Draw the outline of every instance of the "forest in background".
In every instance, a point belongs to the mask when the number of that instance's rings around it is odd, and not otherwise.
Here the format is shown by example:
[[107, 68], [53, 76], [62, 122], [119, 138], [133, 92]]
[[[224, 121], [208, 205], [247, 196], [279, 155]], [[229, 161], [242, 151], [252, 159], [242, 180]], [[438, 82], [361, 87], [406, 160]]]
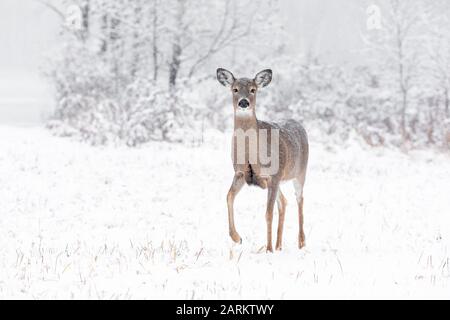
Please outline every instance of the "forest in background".
[[123, 143], [132, 146], [155, 140], [201, 143], [205, 130], [211, 128], [226, 130], [232, 126], [231, 96], [215, 80], [216, 67], [230, 68], [237, 76], [253, 76], [247, 73], [270, 67], [274, 72], [274, 82], [258, 94], [257, 113], [259, 118], [274, 121], [285, 118], [302, 120], [315, 140], [340, 144], [357, 136], [371, 146], [393, 146], [410, 149], [428, 147], [450, 149], [450, 2], [443, 0], [434, 1], [414, 0], [382, 0], [362, 12], [375, 27], [361, 30], [364, 48], [359, 54], [364, 57], [359, 64], [331, 64], [308, 52], [295, 56], [286, 49], [290, 39], [281, 19], [279, 1], [187, 0], [77, 0], [42, 3], [61, 16], [61, 45], [45, 65], [46, 74], [56, 90], [56, 112], [47, 125], [56, 135], [74, 136], [93, 144]]

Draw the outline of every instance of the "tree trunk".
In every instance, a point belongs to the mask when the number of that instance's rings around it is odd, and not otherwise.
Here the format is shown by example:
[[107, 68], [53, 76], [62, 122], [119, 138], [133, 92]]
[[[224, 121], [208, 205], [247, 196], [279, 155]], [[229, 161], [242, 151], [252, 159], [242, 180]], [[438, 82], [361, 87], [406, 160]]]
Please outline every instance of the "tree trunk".
[[450, 118], [450, 99], [449, 92], [448, 88], [445, 88], [444, 94], [445, 102], [445, 114], [446, 118]]
[[403, 140], [405, 143], [408, 139], [409, 141], [409, 137], [406, 126], [406, 116], [408, 104], [408, 93], [406, 89], [402, 87], [402, 97], [401, 120], [401, 131]]
[[153, 8], [152, 13], [153, 17], [152, 22], [152, 47], [153, 69], [153, 80], [156, 82], [158, 78], [159, 68], [158, 53], [159, 55], [158, 48], [158, 22], [159, 24], [158, 17], [158, 0], [153, 0]]
[[435, 143], [434, 138], [434, 128], [435, 124], [434, 117], [434, 110], [435, 102], [433, 98], [429, 98], [428, 101], [429, 122], [428, 126], [427, 135], [427, 139], [428, 139], [427, 143], [429, 144], [433, 144]]
[[103, 54], [107, 52], [108, 50], [108, 18], [107, 14], [103, 14], [101, 20], [101, 31], [102, 37], [101, 42], [100, 53]]
[[120, 28], [121, 23], [119, 19], [111, 16], [109, 27], [109, 41], [108, 45], [109, 45], [111, 64], [112, 70], [115, 76], [114, 82], [115, 86], [114, 88], [116, 93], [118, 93], [120, 89], [122, 80], [122, 72], [121, 63], [123, 55], [123, 49]]
[[89, 38], [90, 18], [90, 0], [85, 0], [81, 6], [82, 20], [82, 24], [81, 37], [84, 42]]
[[179, 43], [174, 43], [172, 49], [172, 57], [171, 62], [169, 68], [169, 87], [171, 91], [175, 88], [177, 79], [179, 73], [179, 69], [181, 64], [180, 57], [181, 57], [182, 49]]
[[182, 38], [182, 34], [184, 30], [183, 20], [185, 13], [185, 0], [177, 0], [176, 9], [175, 21], [177, 22], [177, 29], [176, 29], [173, 41], [171, 62], [169, 64], [169, 87], [172, 92], [175, 88], [181, 65], [181, 56], [183, 51], [181, 42]]
[[135, 28], [133, 32], [133, 43], [132, 47], [133, 53], [133, 58], [131, 62], [130, 74], [133, 80], [135, 79], [140, 66], [141, 54], [142, 43], [141, 42], [139, 29], [141, 28], [142, 24], [142, 3], [140, 0], [136, 0], [133, 2], [134, 8], [134, 26]]
[[401, 98], [400, 123], [401, 129], [400, 127], [403, 142], [405, 142], [409, 139], [406, 126], [406, 115], [408, 104], [408, 88], [406, 83], [404, 67], [403, 63], [404, 58], [403, 51], [403, 42], [401, 36], [400, 26], [397, 26], [397, 41], [398, 59], [399, 85]]

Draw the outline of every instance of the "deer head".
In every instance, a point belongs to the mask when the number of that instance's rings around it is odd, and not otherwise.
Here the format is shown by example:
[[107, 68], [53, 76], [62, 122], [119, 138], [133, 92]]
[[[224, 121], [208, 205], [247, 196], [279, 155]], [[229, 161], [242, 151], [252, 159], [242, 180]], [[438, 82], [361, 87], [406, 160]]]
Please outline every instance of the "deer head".
[[240, 78], [236, 79], [230, 71], [220, 68], [217, 71], [217, 79], [222, 85], [231, 89], [233, 100], [233, 105], [235, 112], [239, 111], [239, 113], [248, 114], [254, 113], [256, 102], [256, 94], [259, 88], [262, 88], [268, 85], [272, 79], [272, 71], [269, 69], [264, 70], [256, 74], [256, 75], [253, 79], [245, 78]]

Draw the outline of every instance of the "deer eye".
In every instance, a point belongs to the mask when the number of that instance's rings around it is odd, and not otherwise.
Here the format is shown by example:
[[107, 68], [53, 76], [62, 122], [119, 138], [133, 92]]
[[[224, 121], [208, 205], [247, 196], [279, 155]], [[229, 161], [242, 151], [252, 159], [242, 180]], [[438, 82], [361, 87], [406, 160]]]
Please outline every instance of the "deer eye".
[[237, 93], [239, 90], [236, 88], [234, 88], [233, 91], [235, 93]]
[[252, 88], [250, 91], [250, 93], [254, 94], [256, 91], [256, 89]]

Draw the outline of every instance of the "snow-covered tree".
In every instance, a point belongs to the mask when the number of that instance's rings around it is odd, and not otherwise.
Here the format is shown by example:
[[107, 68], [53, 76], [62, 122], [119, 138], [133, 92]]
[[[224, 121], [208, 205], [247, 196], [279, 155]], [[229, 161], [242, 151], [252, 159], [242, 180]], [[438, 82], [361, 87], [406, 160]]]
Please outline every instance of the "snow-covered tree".
[[392, 88], [398, 110], [398, 119], [401, 136], [404, 142], [411, 139], [408, 129], [408, 115], [414, 99], [413, 94], [416, 85], [420, 69], [419, 68], [423, 54], [421, 43], [423, 36], [420, 31], [421, 23], [422, 2], [419, 0], [389, 0], [383, 3], [383, 10], [381, 28], [378, 30], [370, 30], [368, 35], [365, 40], [369, 50], [369, 54], [377, 65], [385, 87]]
[[450, 3], [447, 1], [439, 1], [439, 0], [427, 5], [425, 24], [429, 36], [427, 38], [427, 56], [426, 73], [430, 88], [428, 96], [434, 107], [429, 113], [429, 126], [428, 133], [430, 142], [436, 142], [434, 136], [445, 145], [450, 146], [450, 70], [450, 40], [449, 36], [450, 30]]
[[[105, 143], [113, 137], [133, 145], [146, 139], [155, 139], [159, 135], [160, 139], [171, 140], [171, 134], [183, 127], [189, 127], [209, 113], [210, 109], [202, 108], [201, 96], [197, 94], [197, 101], [193, 101], [191, 91], [198, 90], [214, 72], [216, 62], [225, 58], [236, 44], [247, 44], [251, 48], [250, 38], [267, 29], [265, 25], [269, 18], [263, 19], [271, 12], [261, 9], [262, 0], [237, 2], [230, 0], [172, 0], [168, 1], [154, 0], [118, 0], [114, 1], [98, 0], [52, 1], [44, 4], [62, 17], [62, 43], [59, 54], [53, 56], [49, 73], [56, 86], [57, 111], [52, 126], [58, 123], [72, 128], [71, 132], [82, 132], [83, 137], [97, 143]], [[65, 26], [67, 18], [63, 9], [74, 4], [80, 8], [81, 26], [77, 31]], [[132, 138], [138, 131], [140, 137]], [[259, 21], [253, 18], [258, 14]]]

